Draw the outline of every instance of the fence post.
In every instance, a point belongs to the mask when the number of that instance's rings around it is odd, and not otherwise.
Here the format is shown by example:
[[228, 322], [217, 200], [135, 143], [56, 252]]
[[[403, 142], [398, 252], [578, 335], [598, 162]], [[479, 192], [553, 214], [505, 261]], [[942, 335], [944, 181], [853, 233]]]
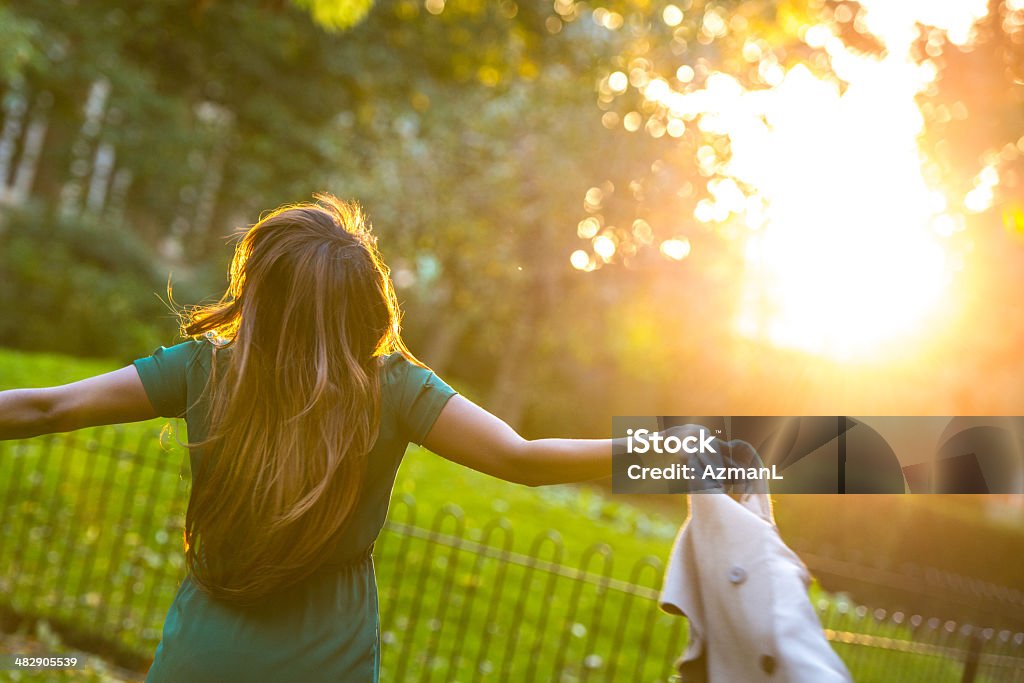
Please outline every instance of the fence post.
[[982, 646], [982, 630], [977, 628], [972, 628], [969, 634], [970, 639], [965, 659], [965, 663], [961, 681], [961, 683], [974, 683], [980, 659], [980, 654]]

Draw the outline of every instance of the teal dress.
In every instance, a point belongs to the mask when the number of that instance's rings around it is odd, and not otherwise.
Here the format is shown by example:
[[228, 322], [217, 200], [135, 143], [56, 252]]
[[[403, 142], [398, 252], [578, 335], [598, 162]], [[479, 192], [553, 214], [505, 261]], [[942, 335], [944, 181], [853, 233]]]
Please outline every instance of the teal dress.
[[[212, 599], [187, 577], [182, 582], [167, 615], [161, 641], [146, 679], [147, 683], [340, 681], [356, 683], [371, 683], [379, 679], [379, 624], [376, 585], [371, 555], [372, 545], [384, 523], [397, 470], [409, 442], [421, 443], [454, 391], [431, 371], [411, 363], [398, 353], [382, 358], [381, 416], [379, 436], [369, 456], [359, 501], [351, 522], [339, 535], [334, 555], [315, 574], [251, 607], [237, 607]], [[190, 441], [198, 441], [207, 435], [209, 407], [203, 396], [215, 351], [220, 363], [231, 350], [216, 350], [208, 341], [190, 341], [168, 348], [161, 347], [151, 356], [134, 361], [150, 401], [162, 417], [185, 417]], [[194, 448], [190, 458], [200, 457]]]

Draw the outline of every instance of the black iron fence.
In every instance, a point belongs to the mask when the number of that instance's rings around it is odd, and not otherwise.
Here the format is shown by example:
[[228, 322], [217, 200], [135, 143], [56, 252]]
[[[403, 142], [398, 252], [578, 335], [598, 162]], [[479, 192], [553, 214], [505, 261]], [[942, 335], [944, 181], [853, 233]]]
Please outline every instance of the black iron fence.
[[[672, 663], [686, 642], [686, 620], [661, 613], [656, 600], [663, 570], [660, 558], [616, 558], [611, 547], [601, 543], [571, 557], [558, 533], [550, 530], [532, 539], [517, 539], [509, 522], [497, 518], [481, 527], [470, 525], [456, 506], [419, 511], [412, 497], [395, 498], [387, 527], [375, 550], [381, 605], [382, 681], [666, 681], [672, 675]], [[98, 652], [126, 667], [144, 671], [159, 639], [164, 615], [183, 573], [180, 539], [188, 482], [180, 450], [165, 452], [148, 433], [129, 446], [123, 430], [112, 429], [0, 444], [0, 616], [6, 622], [46, 618], [73, 645]], [[1024, 681], [1024, 633], [978, 628], [951, 621], [858, 606], [822, 594], [814, 598], [827, 636], [858, 681]]]

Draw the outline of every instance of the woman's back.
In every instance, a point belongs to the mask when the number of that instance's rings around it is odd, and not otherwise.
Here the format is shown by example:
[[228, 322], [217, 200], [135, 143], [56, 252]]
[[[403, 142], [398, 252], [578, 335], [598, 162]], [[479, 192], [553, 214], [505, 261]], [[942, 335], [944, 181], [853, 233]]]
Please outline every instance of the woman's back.
[[[378, 437], [368, 455], [356, 505], [332, 543], [328, 558], [316, 572], [293, 585], [271, 593], [252, 606], [234, 606], [212, 598], [186, 577], [168, 613], [163, 636], [147, 681], [269, 681], [320, 680], [375, 681], [379, 666], [377, 597], [370, 551], [385, 521], [392, 485], [408, 442], [421, 443], [454, 391], [428, 369], [411, 363], [400, 352], [380, 358], [381, 399]], [[231, 362], [231, 348], [217, 350], [205, 339], [158, 349], [153, 355], [134, 362], [149, 399], [163, 417], [185, 417], [190, 443], [206, 439], [210, 413], [208, 384], [216, 352], [216, 364]], [[207, 454], [194, 448], [191, 455], [193, 468]], [[222, 495], [247, 495], [240, 491]]]

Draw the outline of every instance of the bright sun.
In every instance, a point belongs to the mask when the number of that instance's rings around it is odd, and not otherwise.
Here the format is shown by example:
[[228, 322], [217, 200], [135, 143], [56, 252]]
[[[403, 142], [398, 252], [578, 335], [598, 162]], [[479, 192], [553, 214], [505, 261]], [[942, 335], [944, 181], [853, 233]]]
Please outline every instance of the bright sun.
[[[745, 206], [729, 205], [730, 213], [742, 214], [746, 226], [744, 291], [737, 326], [743, 335], [770, 339], [775, 344], [844, 358], [870, 353], [918, 328], [940, 306], [950, 280], [951, 264], [945, 241], [963, 224], [948, 214], [945, 196], [925, 182], [922, 157], [916, 141], [924, 123], [914, 100], [916, 89], [932, 75], [925, 69], [859, 59], [846, 75], [848, 86], [842, 94], [837, 83], [818, 79], [801, 65], [790, 70], [775, 89], [742, 94], [726, 106], [732, 154], [721, 173], [746, 189], [741, 198]], [[713, 191], [714, 203], [741, 200], [740, 195]]]
[[[694, 122], [705, 136], [728, 138], [728, 157], [722, 157], [710, 143], [697, 149], [697, 163], [707, 180], [708, 197], [698, 202], [693, 217], [701, 223], [720, 226], [738, 242], [744, 257], [736, 330], [743, 336], [834, 358], [880, 357], [933, 331], [932, 319], [944, 313], [958, 266], [958, 233], [964, 230], [964, 213], [988, 208], [995, 167], [985, 169], [987, 180], [966, 197], [954, 199], [935, 183], [927, 151], [919, 144], [925, 123], [917, 96], [933, 87], [939, 72], [929, 57], [915, 59], [911, 48], [925, 26], [941, 32], [946, 41], [960, 46], [971, 41], [974, 23], [988, 12], [986, 0], [957, 2], [862, 0], [861, 29], [872, 34], [884, 48], [879, 55], [852, 50], [835, 32], [834, 23], [807, 27], [802, 40], [828, 54], [832, 73], [820, 76], [802, 64], [786, 68], [755, 44], [749, 46], [764, 87], [748, 89], [730, 74], [712, 73], [702, 88], [677, 91], [665, 79], [653, 78], [640, 87], [645, 97], [667, 113], [669, 134], [674, 123]], [[625, 90], [624, 73], [609, 76], [611, 91]], [[580, 252], [574, 265], [581, 267], [587, 254]]]
[[883, 349], [904, 343], [942, 310], [956, 266], [949, 239], [963, 228], [963, 220], [942, 191], [926, 181], [927, 155], [918, 143], [925, 123], [915, 97], [933, 83], [938, 72], [930, 61], [915, 62], [910, 51], [918, 20], [944, 29], [950, 42], [968, 41], [972, 24], [986, 11], [984, 1], [958, 4], [955, 12], [936, 13], [937, 2], [900, 3], [901, 11], [893, 12], [892, 3], [865, 2], [865, 25], [886, 46], [882, 57], [853, 51], [825, 24], [808, 28], [803, 40], [828, 54], [835, 77], [818, 77], [801, 64], [788, 70], [770, 66], [764, 75], [771, 88], [748, 91], [725, 73], [711, 76], [703, 90], [687, 94], [667, 93], [663, 105], [696, 116], [703, 132], [728, 136], [731, 154], [725, 161], [707, 153], [697, 156], [709, 177], [710, 198], [699, 204], [694, 216], [702, 222], [742, 220], [745, 267], [737, 329], [744, 336], [768, 340], [777, 345], [842, 358], [877, 355]]

